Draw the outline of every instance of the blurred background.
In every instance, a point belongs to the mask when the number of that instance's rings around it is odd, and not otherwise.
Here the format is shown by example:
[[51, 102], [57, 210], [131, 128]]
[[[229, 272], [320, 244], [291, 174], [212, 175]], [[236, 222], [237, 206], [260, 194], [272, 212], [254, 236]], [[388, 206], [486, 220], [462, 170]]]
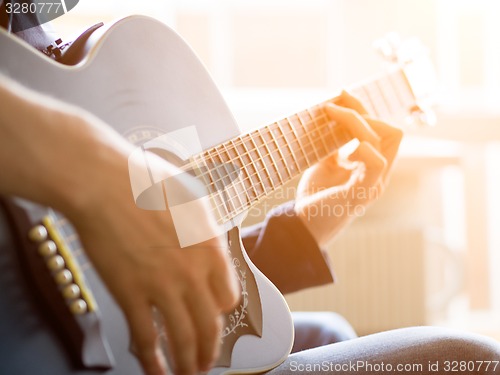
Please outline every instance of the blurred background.
[[[328, 249], [338, 280], [335, 285], [317, 288], [287, 296], [291, 308], [298, 310], [333, 310], [344, 314], [361, 334], [410, 325], [435, 324], [465, 328], [500, 338], [500, 209], [500, 28], [500, 4], [494, 0], [222, 0], [81, 0], [76, 9], [55, 21], [62, 35], [70, 36], [99, 21], [108, 22], [129, 14], [148, 14], [165, 22], [179, 32], [195, 50], [216, 80], [243, 130], [266, 124], [337, 94], [340, 90], [384, 70], [384, 63], [372, 49], [373, 41], [395, 30], [404, 38], [416, 36], [427, 46], [439, 78], [436, 112], [438, 122], [435, 127], [405, 126], [406, 135], [390, 186], [383, 197], [345, 231]], [[258, 207], [249, 214], [248, 224], [261, 220], [263, 210]], [[269, 202], [275, 203], [292, 197], [279, 191]]]

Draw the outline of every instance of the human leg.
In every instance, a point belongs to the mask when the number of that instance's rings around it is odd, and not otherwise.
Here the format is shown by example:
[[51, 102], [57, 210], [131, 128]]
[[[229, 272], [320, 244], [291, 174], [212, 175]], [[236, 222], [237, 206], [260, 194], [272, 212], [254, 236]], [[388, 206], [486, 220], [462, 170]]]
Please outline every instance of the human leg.
[[294, 323], [295, 333], [295, 338], [292, 353], [304, 350], [318, 347], [356, 338], [357, 336], [353, 328], [347, 320], [339, 314], [331, 312], [293, 312], [292, 315]]
[[304, 374], [326, 373], [345, 374], [385, 374], [389, 373], [420, 374], [424, 375], [457, 373], [481, 375], [500, 374], [500, 343], [490, 338], [475, 334], [437, 327], [415, 327], [384, 332], [304, 351], [291, 354], [284, 363], [267, 374], [278, 375], [297, 373]]

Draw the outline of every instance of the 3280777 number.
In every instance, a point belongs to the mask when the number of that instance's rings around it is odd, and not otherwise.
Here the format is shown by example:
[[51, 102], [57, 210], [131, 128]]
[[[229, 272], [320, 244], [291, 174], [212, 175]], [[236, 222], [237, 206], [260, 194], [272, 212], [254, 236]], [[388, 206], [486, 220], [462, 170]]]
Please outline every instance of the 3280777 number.
[[495, 372], [497, 367], [499, 364], [499, 360], [489, 361], [483, 361], [477, 360], [475, 361], [444, 361], [444, 365], [443, 370], [446, 372], [476, 372], [482, 370]]
[[36, 14], [47, 13], [45, 14], [54, 13], [58, 13], [60, 8], [62, 4], [53, 2], [27, 3], [13, 3], [7, 2], [5, 5], [6, 9], [6, 13], [11, 14]]

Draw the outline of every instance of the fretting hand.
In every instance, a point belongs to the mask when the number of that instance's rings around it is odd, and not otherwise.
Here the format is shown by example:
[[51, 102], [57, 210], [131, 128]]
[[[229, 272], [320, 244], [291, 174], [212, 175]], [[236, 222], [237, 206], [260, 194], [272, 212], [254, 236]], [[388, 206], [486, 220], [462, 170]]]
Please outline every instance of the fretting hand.
[[332, 241], [336, 234], [357, 216], [363, 213], [366, 207], [383, 193], [386, 184], [402, 138], [402, 131], [378, 120], [368, 117], [366, 111], [358, 100], [344, 91], [335, 104], [326, 104], [325, 109], [330, 119], [335, 121], [349, 131], [351, 135], [360, 142], [357, 148], [348, 158], [343, 160], [336, 153], [308, 169], [300, 180], [296, 200], [296, 212], [321, 247]]

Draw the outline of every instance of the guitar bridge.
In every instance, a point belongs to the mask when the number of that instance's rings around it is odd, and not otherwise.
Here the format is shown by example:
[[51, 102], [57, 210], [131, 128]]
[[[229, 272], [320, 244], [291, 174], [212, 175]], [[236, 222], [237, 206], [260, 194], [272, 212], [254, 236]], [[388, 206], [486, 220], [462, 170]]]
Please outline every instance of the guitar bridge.
[[17, 233], [20, 247], [17, 252], [20, 258], [20, 263], [24, 266], [27, 280], [31, 284], [39, 302], [38, 308], [44, 312], [50, 324], [58, 335], [69, 357], [73, 359], [76, 366], [85, 369], [100, 369], [107, 370], [114, 367], [115, 363], [106, 338], [103, 334], [101, 326], [101, 319], [95, 299], [86, 284], [83, 275], [68, 245], [59, 233], [59, 229], [53, 219], [54, 215], [51, 210], [40, 208], [36, 214], [28, 215], [23, 206], [28, 202], [15, 197], [14, 201], [4, 198], [3, 203]]

